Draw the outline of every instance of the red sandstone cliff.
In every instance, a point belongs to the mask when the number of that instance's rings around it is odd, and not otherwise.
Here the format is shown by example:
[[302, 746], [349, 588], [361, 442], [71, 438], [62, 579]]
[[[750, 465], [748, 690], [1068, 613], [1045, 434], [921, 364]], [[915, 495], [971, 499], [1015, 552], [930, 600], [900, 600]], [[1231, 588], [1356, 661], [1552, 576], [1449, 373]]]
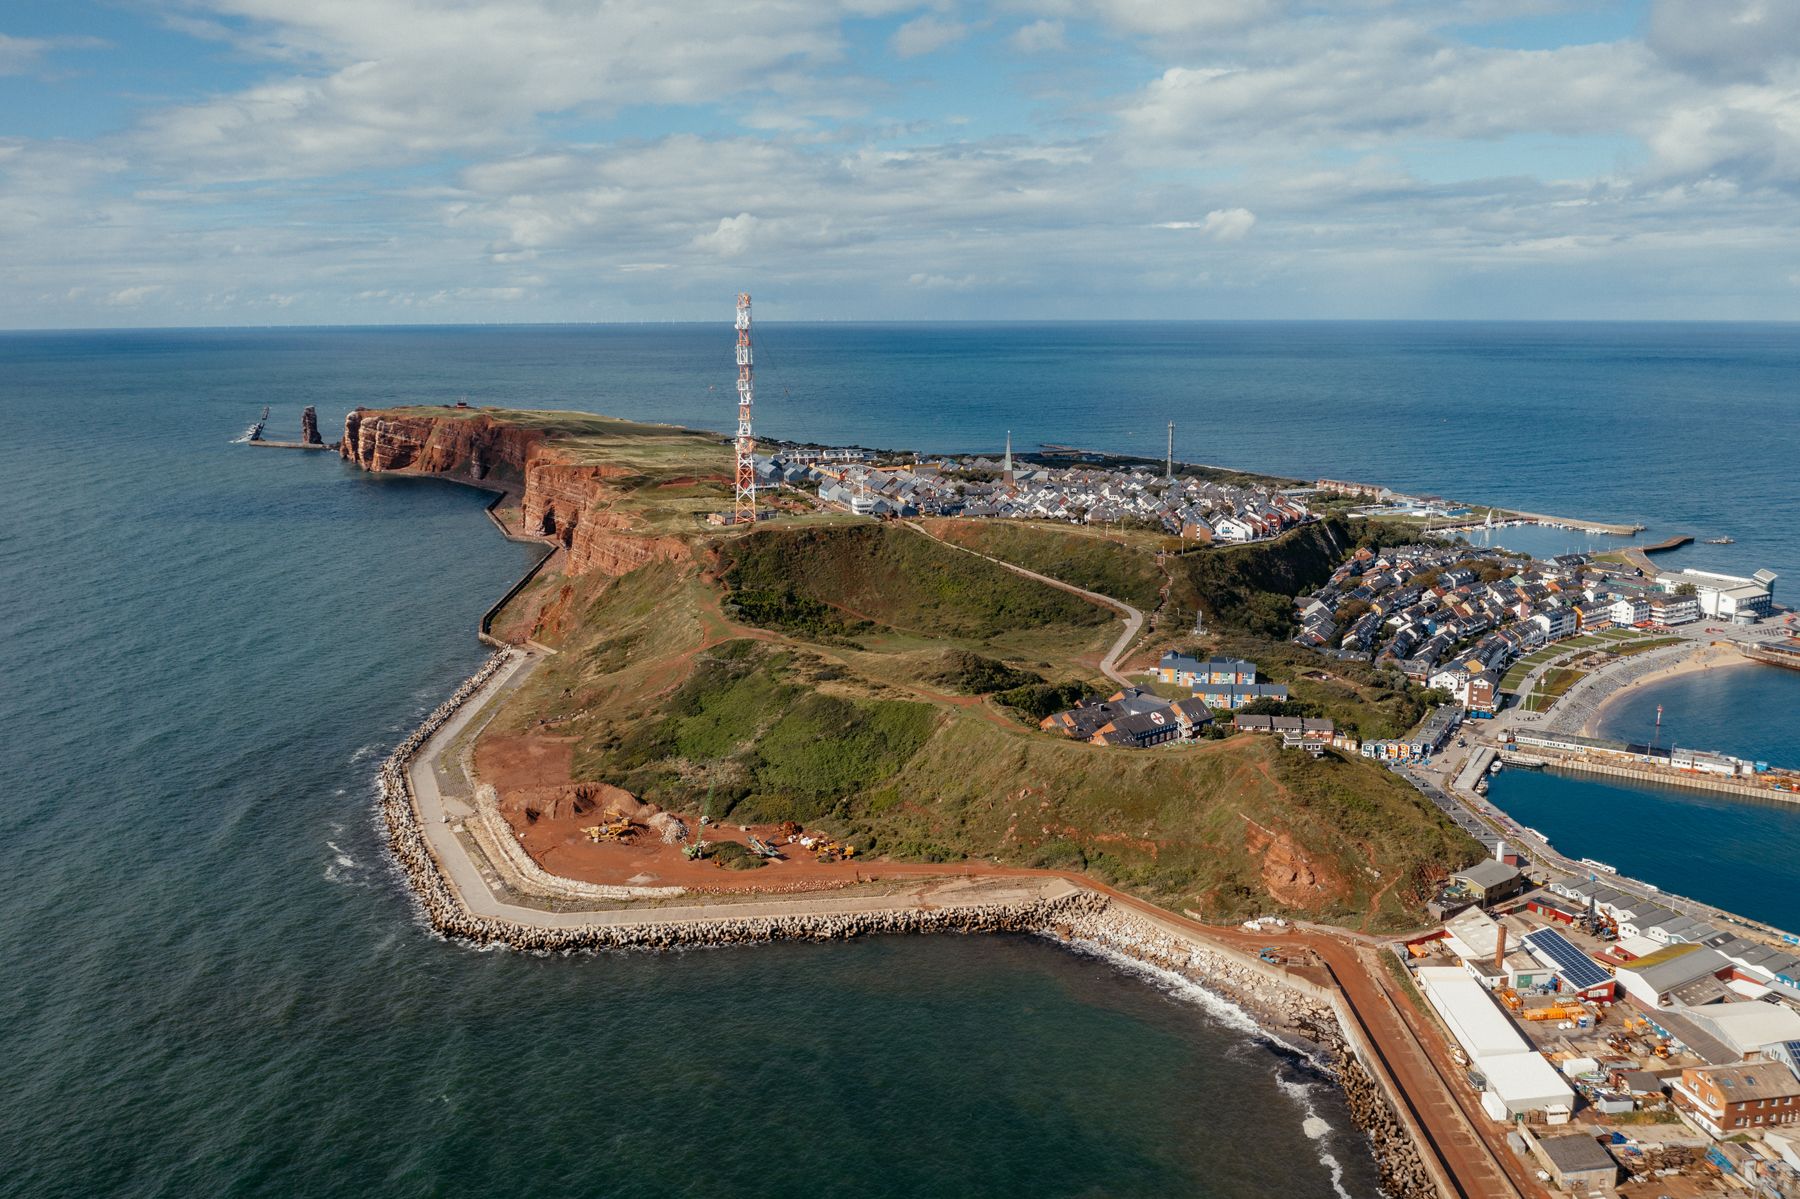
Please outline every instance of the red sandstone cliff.
[[629, 472], [616, 466], [573, 463], [538, 431], [507, 424], [483, 414], [402, 415], [358, 408], [347, 414], [339, 455], [367, 470], [430, 474], [522, 492], [517, 533], [556, 541], [568, 550], [568, 574], [592, 571], [618, 576], [652, 561], [686, 556], [688, 547], [679, 537], [636, 534], [629, 518], [611, 511], [618, 494], [609, 481]]

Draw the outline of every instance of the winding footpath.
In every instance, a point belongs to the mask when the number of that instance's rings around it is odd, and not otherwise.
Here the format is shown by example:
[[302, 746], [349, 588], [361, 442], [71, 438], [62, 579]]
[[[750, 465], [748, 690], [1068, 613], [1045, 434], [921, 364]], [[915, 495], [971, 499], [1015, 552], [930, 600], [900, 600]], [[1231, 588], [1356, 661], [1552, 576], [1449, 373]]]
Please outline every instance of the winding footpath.
[[1119, 613], [1125, 623], [1123, 631], [1100, 661], [1099, 668], [1108, 678], [1126, 687], [1135, 685], [1117, 666], [1135, 639], [1145, 623], [1145, 613], [1121, 600], [1083, 589], [1072, 584], [973, 550], [937, 536], [918, 523], [906, 521], [905, 526], [941, 544], [983, 559], [1016, 574], [1070, 593], [1097, 605], [1110, 608]]

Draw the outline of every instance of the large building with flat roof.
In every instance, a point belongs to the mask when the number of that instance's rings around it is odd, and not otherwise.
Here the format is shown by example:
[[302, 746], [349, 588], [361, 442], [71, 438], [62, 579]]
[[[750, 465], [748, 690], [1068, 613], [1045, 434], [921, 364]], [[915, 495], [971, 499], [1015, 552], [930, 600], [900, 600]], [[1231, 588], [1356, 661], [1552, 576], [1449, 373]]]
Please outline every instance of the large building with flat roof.
[[1658, 584], [1665, 591], [1675, 593], [1685, 585], [1692, 586], [1701, 611], [1710, 618], [1748, 624], [1772, 613], [1772, 586], [1778, 576], [1774, 571], [1762, 570], [1747, 578], [1688, 568], [1680, 572], [1660, 576]]

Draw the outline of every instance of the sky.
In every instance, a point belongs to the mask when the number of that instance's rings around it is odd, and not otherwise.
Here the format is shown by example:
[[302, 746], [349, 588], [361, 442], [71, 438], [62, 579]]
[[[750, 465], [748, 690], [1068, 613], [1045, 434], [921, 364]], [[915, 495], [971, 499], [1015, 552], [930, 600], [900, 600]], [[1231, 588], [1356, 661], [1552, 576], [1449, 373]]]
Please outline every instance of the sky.
[[1800, 319], [1800, 0], [1001, 0], [987, 5], [856, 0], [9, 0], [0, 7], [0, 328], [721, 320], [748, 289], [763, 320], [1240, 319]]

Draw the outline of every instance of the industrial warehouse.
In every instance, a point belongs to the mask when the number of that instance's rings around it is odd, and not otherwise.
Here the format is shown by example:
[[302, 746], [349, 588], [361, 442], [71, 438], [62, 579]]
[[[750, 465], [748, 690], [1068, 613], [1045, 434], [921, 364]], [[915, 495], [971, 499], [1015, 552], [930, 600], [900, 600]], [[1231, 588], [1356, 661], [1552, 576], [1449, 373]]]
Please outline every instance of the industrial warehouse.
[[1434, 907], [1444, 924], [1404, 945], [1406, 968], [1454, 1047], [1458, 1063], [1487, 1117], [1508, 1127], [1515, 1151], [1543, 1163], [1545, 1179], [1575, 1194], [1610, 1194], [1620, 1182], [1701, 1168], [1752, 1181], [1761, 1194], [1788, 1196], [1800, 1185], [1800, 956], [1638, 898], [1598, 880], [1564, 877], [1532, 889], [1525, 874], [1527, 862], [1501, 842], [1494, 857], [1450, 877]]

